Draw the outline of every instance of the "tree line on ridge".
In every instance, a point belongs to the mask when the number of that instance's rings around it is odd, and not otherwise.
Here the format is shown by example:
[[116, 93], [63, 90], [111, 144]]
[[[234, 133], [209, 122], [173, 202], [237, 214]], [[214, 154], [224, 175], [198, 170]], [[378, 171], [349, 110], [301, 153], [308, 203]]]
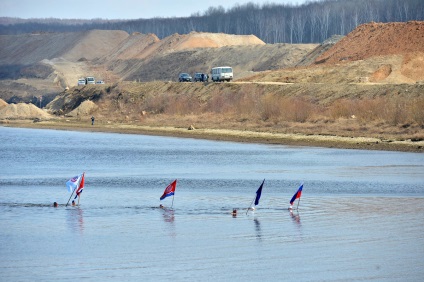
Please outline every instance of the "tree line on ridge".
[[226, 10], [222, 6], [214, 7], [209, 7], [206, 11], [193, 14], [189, 17], [158, 18], [126, 20], [118, 20], [96, 19], [91, 20], [37, 19], [30, 19], [26, 20], [10, 18], [2, 18], [0, 22], [0, 35], [11, 35], [40, 32], [72, 32], [96, 29], [107, 30], [124, 30], [130, 34], [136, 32], [146, 34], [151, 33], [155, 34], [161, 39], [175, 33], [186, 34], [194, 31], [199, 32], [224, 33], [228, 34], [247, 35], [253, 34], [267, 43], [319, 43], [334, 35], [345, 35], [361, 24], [371, 22], [403, 22], [415, 20], [420, 21], [424, 20], [424, 1], [420, 0], [318, 0], [299, 5], [269, 3], [261, 5], [252, 2], [242, 5], [237, 4]]

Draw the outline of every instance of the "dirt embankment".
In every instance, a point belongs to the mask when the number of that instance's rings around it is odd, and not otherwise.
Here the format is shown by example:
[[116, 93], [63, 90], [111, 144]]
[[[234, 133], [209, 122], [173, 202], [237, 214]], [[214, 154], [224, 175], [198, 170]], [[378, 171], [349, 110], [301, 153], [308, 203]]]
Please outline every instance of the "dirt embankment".
[[27, 97], [21, 101], [30, 102], [31, 95], [23, 90], [29, 87], [33, 88], [34, 97], [49, 93], [59, 93], [64, 89], [76, 86], [78, 78], [89, 76], [93, 76], [108, 83], [115, 83], [122, 80], [151, 81], [157, 80], [168, 81], [176, 81], [180, 72], [203, 72], [208, 73], [212, 67], [220, 65], [231, 65], [234, 69], [236, 78], [244, 77], [258, 71], [281, 68], [294, 65], [316, 45], [308, 45], [266, 44], [255, 36], [251, 35], [236, 35], [205, 33], [175, 34], [160, 40], [153, 34], [142, 34], [136, 33], [129, 35], [122, 31], [112, 31], [92, 30], [94, 31], [58, 34], [48, 33], [13, 36], [2, 36], [0, 42], [0, 76], [4, 74], [3, 78], [10, 79], [2, 81], [0, 92], [0, 97], [8, 101], [13, 97]]
[[424, 22], [412, 21], [411, 22], [391, 23], [377, 23], [373, 22], [359, 26], [336, 44], [334, 47], [327, 51], [316, 59], [316, 63], [320, 63], [333, 64], [345, 61], [356, 61], [378, 56], [401, 55], [412, 53], [424, 53]]
[[[135, 81], [152, 81], [156, 80], [169, 81], [177, 81], [179, 72], [187, 72], [193, 74], [197, 72], [209, 73], [212, 67], [222, 65], [229, 65], [233, 67], [236, 79], [250, 75], [254, 72], [263, 70], [276, 69], [289, 66], [293, 66], [305, 55], [317, 45], [315, 44], [294, 45], [282, 44], [266, 44], [255, 36], [251, 35], [236, 35], [193, 32], [185, 35], [175, 34], [159, 40], [154, 35], [143, 35], [137, 34], [131, 35], [129, 39], [118, 47], [115, 53], [120, 56], [110, 55], [98, 61], [105, 64], [109, 70], [124, 80]], [[136, 45], [128, 42], [139, 41], [141, 43]]]
[[1, 109], [8, 105], [9, 104], [2, 99], [0, 99], [0, 109]]
[[32, 104], [18, 103], [20, 104], [11, 104], [7, 105], [0, 109], [0, 120], [16, 119], [23, 120], [27, 120], [29, 119], [34, 120], [34, 119], [41, 120], [41, 119], [45, 120], [53, 118], [50, 114]]
[[[240, 141], [263, 142], [282, 144], [313, 145], [346, 148], [362, 148], [386, 150], [424, 151], [424, 133], [420, 125], [415, 122], [394, 123], [382, 120], [364, 121], [364, 114], [356, 109], [354, 101], [369, 101], [363, 104], [370, 112], [387, 112], [387, 106], [372, 105], [379, 101], [391, 101], [395, 104], [405, 100], [417, 101], [422, 105], [424, 101], [421, 97], [424, 90], [424, 85], [418, 84], [379, 85], [375, 84], [341, 84], [337, 90], [329, 91], [326, 84], [282, 84], [242, 83], [187, 83], [165, 82], [133, 83], [118, 83], [111, 87], [103, 86], [102, 89], [91, 87], [81, 91], [77, 89], [65, 93], [48, 105], [50, 112], [64, 116], [56, 121], [56, 126], [76, 128], [82, 124], [89, 123], [91, 115], [96, 117], [97, 125], [107, 131], [172, 135], [206, 138], [237, 141], [237, 133]], [[291, 120], [295, 120], [307, 113], [309, 117], [299, 122], [286, 120], [280, 113], [288, 114], [293, 113]], [[339, 118], [330, 117], [340, 111], [346, 111], [347, 116]], [[97, 108], [90, 108], [84, 112], [80, 110], [96, 104]], [[274, 110], [276, 118], [271, 117]], [[322, 112], [314, 114], [316, 109]], [[69, 119], [70, 114], [76, 119]], [[288, 100], [286, 105], [280, 103]], [[192, 125], [194, 130], [188, 130]], [[69, 120], [64, 123], [63, 119]], [[86, 105], [88, 99], [90, 103]]]
[[0, 65], [31, 65], [46, 60], [51, 60], [60, 58], [72, 62], [76, 62], [82, 58], [86, 60], [92, 60], [108, 54], [115, 46], [128, 37], [128, 33], [121, 31], [110, 31], [95, 30], [91, 31], [81, 32], [57, 33], [27, 34], [19, 35], [0, 35]]
[[[315, 59], [315, 64], [296, 68], [289, 68], [261, 73], [246, 80], [251, 81], [297, 83], [386, 83], [392, 84], [424, 82], [424, 22], [414, 22], [403, 23], [368, 23], [360, 26], [329, 48]], [[321, 46], [311, 52], [316, 55], [325, 47]], [[330, 86], [336, 88], [339, 86]], [[307, 61], [311, 61], [311, 57]]]

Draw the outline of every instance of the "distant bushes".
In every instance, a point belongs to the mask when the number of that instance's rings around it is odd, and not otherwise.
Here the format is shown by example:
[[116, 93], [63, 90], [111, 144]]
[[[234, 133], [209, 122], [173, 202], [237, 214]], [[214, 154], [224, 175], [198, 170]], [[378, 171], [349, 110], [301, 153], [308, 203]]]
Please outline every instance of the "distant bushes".
[[354, 120], [361, 124], [366, 124], [372, 122], [382, 123], [392, 126], [403, 126], [407, 124], [415, 124], [424, 128], [424, 97], [408, 98], [404, 96], [382, 96], [363, 98], [339, 98], [325, 104], [311, 96], [306, 95], [288, 96], [271, 93], [263, 93], [263, 90], [246, 86], [234, 91], [230, 88], [218, 88], [207, 97], [194, 93], [154, 93], [150, 92], [143, 95], [129, 94], [119, 94], [117, 101], [120, 111], [126, 111], [126, 113], [139, 115], [143, 112], [173, 116], [183, 116], [192, 115], [214, 117], [221, 120], [270, 122], [276, 124], [285, 122], [304, 123], [314, 123], [318, 121], [333, 122], [342, 119]]
[[415, 123], [421, 126], [424, 126], [424, 97], [422, 97], [407, 99], [404, 97], [387, 97], [381, 97], [358, 99], [343, 99], [337, 100], [326, 108], [327, 115], [333, 119], [344, 118], [355, 118], [364, 123], [372, 121], [382, 121], [391, 125], [397, 125], [407, 123]]

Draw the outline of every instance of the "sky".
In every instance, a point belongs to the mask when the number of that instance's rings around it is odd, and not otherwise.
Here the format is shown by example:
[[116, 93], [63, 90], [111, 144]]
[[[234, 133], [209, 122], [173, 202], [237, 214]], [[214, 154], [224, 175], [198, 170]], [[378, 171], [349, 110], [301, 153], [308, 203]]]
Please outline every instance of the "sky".
[[49, 18], [72, 19], [138, 19], [142, 18], [146, 19], [156, 17], [188, 17], [194, 13], [199, 12], [202, 14], [210, 7], [216, 7], [221, 6], [226, 9], [231, 8], [237, 4], [243, 5], [250, 2], [261, 5], [266, 3], [287, 4], [297, 5], [305, 3], [307, 0], [209, 0], [205, 1], [197, 0], [0, 0], [0, 17], [14, 17], [26, 19], [31, 18]]

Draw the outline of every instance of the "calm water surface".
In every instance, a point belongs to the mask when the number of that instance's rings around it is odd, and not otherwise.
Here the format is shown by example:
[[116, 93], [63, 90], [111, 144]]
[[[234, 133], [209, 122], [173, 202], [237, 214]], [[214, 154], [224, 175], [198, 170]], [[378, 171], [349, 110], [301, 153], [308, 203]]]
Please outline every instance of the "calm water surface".
[[[70, 280], [105, 281], [201, 281], [283, 281], [287, 280], [306, 281], [422, 281], [424, 274], [424, 154], [261, 145], [149, 136], [8, 128], [0, 127], [0, 281], [47, 281]], [[70, 177], [86, 171], [86, 183], [79, 207], [64, 206], [69, 198], [65, 183]], [[305, 184], [298, 212], [287, 212], [288, 202], [301, 183]], [[266, 179], [259, 205], [254, 213], [245, 212], [263, 179]], [[178, 182], [172, 210], [172, 197], [159, 201], [165, 187], [175, 178]], [[240, 210], [236, 218], [230, 214], [233, 208]], [[61, 205], [57, 208], [50, 207], [55, 200]], [[161, 203], [168, 207], [164, 210], [157, 208]]]

